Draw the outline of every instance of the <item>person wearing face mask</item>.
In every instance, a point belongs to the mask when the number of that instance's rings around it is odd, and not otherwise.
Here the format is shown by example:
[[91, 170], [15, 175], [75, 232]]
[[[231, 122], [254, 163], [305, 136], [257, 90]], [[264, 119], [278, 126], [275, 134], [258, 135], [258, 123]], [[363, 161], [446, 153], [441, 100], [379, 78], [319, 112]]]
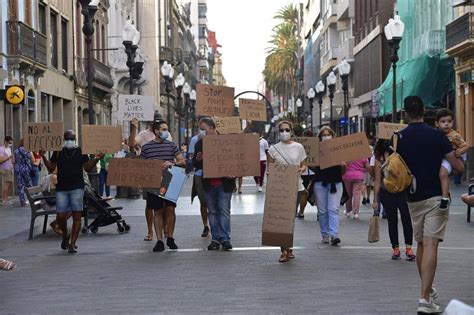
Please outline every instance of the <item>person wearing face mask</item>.
[[[160, 188], [154, 189], [147, 189], [146, 202], [146, 209], [152, 209], [154, 213], [155, 233], [157, 238], [157, 242], [153, 249], [153, 252], [161, 252], [165, 249], [163, 240], [164, 238], [163, 231], [167, 238], [166, 244], [169, 248], [174, 250], [178, 248], [173, 237], [176, 219], [175, 210], [177, 204], [159, 197], [160, 193]], [[171, 167], [175, 166], [185, 167], [186, 163], [183, 156], [175, 143], [168, 141], [169, 131], [167, 122], [163, 121], [153, 123], [153, 130], [155, 134], [155, 139], [142, 146], [140, 158], [165, 161], [162, 166], [164, 171]]]
[[15, 160], [16, 162], [14, 166], [15, 175], [17, 183], [18, 193], [21, 208], [30, 204], [26, 200], [25, 189], [32, 186], [32, 178], [31, 173], [32, 169], [32, 165], [34, 161], [34, 157], [32, 153], [27, 151], [24, 147], [24, 142], [23, 137], [20, 141], [18, 148], [14, 152]]
[[12, 194], [13, 182], [14, 181], [13, 177], [13, 173], [14, 157], [12, 153], [13, 139], [9, 136], [4, 137], [4, 145], [0, 146], [0, 173], [2, 180], [2, 205], [5, 206], [12, 203], [12, 202], [8, 200], [10, 194]]
[[[83, 208], [84, 186], [84, 171], [89, 172], [103, 156], [103, 154], [97, 154], [94, 158], [90, 159], [88, 155], [82, 154], [82, 149], [76, 145], [76, 136], [73, 130], [69, 130], [64, 133], [64, 142], [62, 151], [55, 151], [52, 155], [50, 161], [46, 156], [44, 151], [39, 151], [44, 163], [49, 172], [57, 171], [56, 198], [57, 221], [62, 232], [62, 237], [61, 248], [71, 254], [77, 252], [76, 242], [78, 238], [81, 226], [81, 220]], [[69, 236], [67, 226], [67, 219], [72, 216], [73, 220], [72, 230]]]
[[[294, 165], [299, 166], [298, 171], [300, 175], [306, 170], [306, 153], [304, 147], [299, 143], [292, 141], [291, 138], [293, 130], [291, 122], [283, 121], [279, 125], [279, 136], [280, 142], [270, 147], [268, 151], [268, 163], [276, 163], [282, 165]], [[281, 247], [281, 255], [279, 261], [282, 263], [287, 262], [294, 257], [293, 250], [290, 248]], [[297, 201], [294, 210], [296, 216], [297, 207], [300, 203], [301, 195], [305, 189], [304, 187], [302, 178], [299, 175]]]
[[[336, 247], [341, 241], [338, 235], [339, 231], [339, 207], [343, 189], [342, 179], [343, 169], [343, 165], [338, 165], [323, 169], [316, 167], [314, 171], [315, 173], [314, 177], [313, 190], [314, 195], [317, 205], [319, 216], [319, 221], [323, 244], [330, 244]], [[327, 141], [333, 139], [335, 136], [335, 132], [329, 127], [323, 126], [318, 134], [319, 141]]]

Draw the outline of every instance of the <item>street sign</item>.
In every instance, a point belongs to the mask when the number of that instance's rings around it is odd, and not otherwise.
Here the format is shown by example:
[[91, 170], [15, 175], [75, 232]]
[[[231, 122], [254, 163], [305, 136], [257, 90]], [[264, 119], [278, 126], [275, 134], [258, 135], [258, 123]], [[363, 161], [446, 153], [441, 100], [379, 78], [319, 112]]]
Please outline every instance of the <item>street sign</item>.
[[6, 104], [15, 105], [23, 105], [25, 96], [24, 90], [24, 86], [12, 85], [10, 86], [6, 86], [5, 93], [5, 102]]

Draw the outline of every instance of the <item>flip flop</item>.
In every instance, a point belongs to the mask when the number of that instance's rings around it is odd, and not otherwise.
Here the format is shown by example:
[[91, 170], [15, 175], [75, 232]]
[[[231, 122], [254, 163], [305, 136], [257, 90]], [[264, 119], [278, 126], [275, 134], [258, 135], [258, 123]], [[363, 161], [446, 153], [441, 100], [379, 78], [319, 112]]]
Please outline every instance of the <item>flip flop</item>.
[[144, 239], [144, 241], [153, 241], [153, 236], [147, 235], [146, 235]]
[[15, 269], [17, 265], [13, 262], [3, 259], [0, 258], [0, 270], [4, 270], [9, 271]]

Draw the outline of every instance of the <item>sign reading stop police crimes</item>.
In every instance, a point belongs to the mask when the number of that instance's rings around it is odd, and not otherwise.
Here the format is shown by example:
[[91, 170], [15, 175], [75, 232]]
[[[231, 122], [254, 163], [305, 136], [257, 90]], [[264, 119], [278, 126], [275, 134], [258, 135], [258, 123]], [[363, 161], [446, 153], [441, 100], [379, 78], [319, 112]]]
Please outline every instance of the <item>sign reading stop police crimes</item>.
[[113, 185], [127, 187], [160, 188], [161, 186], [162, 170], [163, 161], [159, 160], [131, 159], [125, 158], [112, 158], [109, 163], [107, 181], [107, 185]]
[[48, 151], [57, 151], [61, 150], [63, 145], [64, 127], [63, 122], [49, 122], [47, 123], [28, 123], [23, 134], [24, 142], [24, 146], [26, 150], [31, 151], [37, 151], [41, 150]]
[[248, 176], [260, 176], [259, 134], [230, 134], [228, 135], [209, 135], [203, 138], [203, 178], [239, 177]]
[[227, 87], [223, 86], [218, 86], [202, 84], [197, 84], [196, 88], [197, 98], [197, 109], [197, 115], [211, 116], [224, 117], [229, 117], [234, 116], [234, 88]]
[[239, 101], [239, 108], [240, 118], [248, 120], [257, 121], [267, 121], [266, 103], [263, 100], [245, 99], [240, 98]]
[[135, 118], [141, 121], [153, 121], [154, 116], [153, 98], [151, 96], [133, 95], [119, 95], [118, 103], [117, 120], [120, 121], [129, 121]]
[[119, 152], [122, 147], [122, 131], [120, 126], [109, 126], [87, 125], [82, 125], [82, 152], [85, 154], [95, 154], [102, 153], [107, 154]]
[[344, 162], [350, 162], [370, 157], [372, 154], [371, 150], [369, 146], [367, 137], [365, 133], [363, 132], [320, 142], [320, 164], [321, 170], [332, 166], [339, 165]]
[[10, 86], [6, 86], [5, 91], [5, 102], [11, 105], [22, 105], [24, 102], [25, 95], [24, 90], [24, 86], [12, 85]]

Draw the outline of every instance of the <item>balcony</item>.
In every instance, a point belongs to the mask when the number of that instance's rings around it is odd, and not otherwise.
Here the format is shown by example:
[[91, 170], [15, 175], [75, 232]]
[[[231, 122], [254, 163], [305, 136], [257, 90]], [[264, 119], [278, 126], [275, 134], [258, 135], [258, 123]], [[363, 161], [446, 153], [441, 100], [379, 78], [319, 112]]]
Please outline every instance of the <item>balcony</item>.
[[[114, 83], [111, 74], [111, 68], [93, 57], [92, 62], [92, 71], [94, 86], [101, 89], [106, 91], [113, 87]], [[87, 58], [77, 58], [77, 68], [75, 76], [77, 81], [79, 85], [83, 86], [87, 86]]]
[[325, 75], [333, 68], [337, 65], [337, 60], [339, 48], [332, 48], [327, 51], [323, 56], [322, 55], [320, 60], [321, 64], [320, 69], [320, 74], [321, 76]]
[[340, 20], [348, 19], [349, 17], [349, 10], [350, 2], [352, 2], [353, 1], [345, 0], [340, 0], [338, 4], [337, 11], [337, 19]]
[[474, 12], [468, 12], [450, 23], [446, 25], [446, 53], [452, 57], [459, 57], [468, 54], [472, 53], [474, 49]]
[[165, 46], [161, 46], [159, 55], [160, 59], [161, 62], [165, 61], [172, 62], [174, 59], [174, 55], [173, 50], [169, 47]]
[[342, 46], [340, 44], [338, 51], [338, 62], [341, 62], [343, 58], [345, 58], [350, 62], [354, 60], [353, 47], [354, 49], [354, 37], [350, 37], [345, 40]]
[[37, 32], [27, 25], [18, 21], [7, 21], [7, 45], [9, 58], [15, 63], [29, 65], [37, 65], [41, 70], [45, 71], [47, 66], [47, 55], [46, 51], [47, 43], [47, 37]]

